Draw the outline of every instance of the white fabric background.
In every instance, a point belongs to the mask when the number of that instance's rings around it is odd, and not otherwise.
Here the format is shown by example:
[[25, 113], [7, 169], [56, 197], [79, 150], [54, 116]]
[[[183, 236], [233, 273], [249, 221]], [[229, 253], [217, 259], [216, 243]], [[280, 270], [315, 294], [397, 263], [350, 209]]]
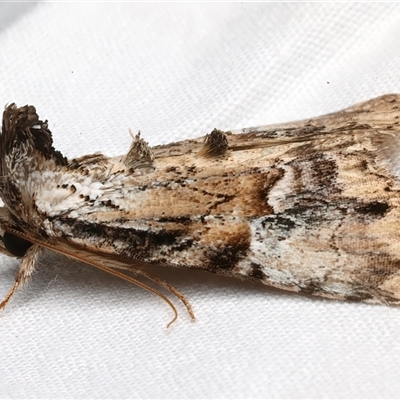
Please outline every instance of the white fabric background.
[[[280, 3], [132, 4], [128, 3], [0, 3], [0, 103], [35, 104], [41, 117], [49, 119], [57, 149], [70, 157], [100, 150], [111, 156], [126, 153], [131, 139], [127, 129], [141, 130], [144, 138], [154, 145], [205, 134], [215, 127], [229, 129], [300, 119], [331, 112], [386, 93], [400, 92], [400, 5], [395, 3]], [[198, 320], [193, 325], [180, 305], [180, 320], [167, 330], [171, 312], [165, 304], [147, 292], [84, 265], [51, 255], [43, 258], [40, 270], [26, 289], [18, 292], [0, 317], [0, 398], [395, 398], [400, 396], [400, 309], [307, 298], [197, 272], [162, 269], [158, 274], [177, 286], [192, 301]], [[0, 290], [4, 295], [11, 286], [19, 261], [1, 256]]]

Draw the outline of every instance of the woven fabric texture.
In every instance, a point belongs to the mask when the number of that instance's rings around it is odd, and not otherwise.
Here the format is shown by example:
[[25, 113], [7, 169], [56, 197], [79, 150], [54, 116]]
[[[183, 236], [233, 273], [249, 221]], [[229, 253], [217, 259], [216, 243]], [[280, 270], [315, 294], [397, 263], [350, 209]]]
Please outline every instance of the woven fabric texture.
[[[101, 151], [108, 155], [124, 154], [132, 141], [128, 130], [137, 131], [152, 145], [203, 135], [215, 128], [226, 130], [319, 116], [386, 93], [400, 93], [400, 4], [394, 3], [240, 3], [166, 4], [162, 3], [0, 3], [0, 103], [34, 104], [43, 119], [48, 119], [56, 147], [70, 157]], [[400, 392], [400, 309], [330, 301], [286, 294], [251, 284], [198, 272], [162, 269], [158, 274], [179, 288], [192, 302], [198, 321], [193, 324], [179, 305], [180, 320], [169, 329], [164, 328], [171, 317], [170, 311], [158, 298], [88, 266], [51, 254], [44, 256], [30, 286], [18, 292], [5, 311], [0, 313], [0, 398], [379, 398], [397, 398]], [[19, 261], [1, 256], [0, 289], [4, 295], [10, 287]]]

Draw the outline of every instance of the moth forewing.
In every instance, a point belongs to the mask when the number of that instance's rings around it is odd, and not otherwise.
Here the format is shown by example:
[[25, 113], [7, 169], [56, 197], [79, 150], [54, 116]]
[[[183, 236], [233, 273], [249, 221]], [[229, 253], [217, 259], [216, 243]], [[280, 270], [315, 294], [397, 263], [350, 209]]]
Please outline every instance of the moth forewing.
[[[400, 300], [400, 235], [399, 231], [400, 196], [393, 149], [398, 140], [400, 95], [386, 95], [339, 112], [308, 120], [230, 132], [214, 131], [204, 137], [151, 148], [137, 135], [127, 155], [112, 159], [98, 153], [72, 160], [66, 158], [53, 148], [51, 135], [46, 123], [40, 121], [33, 107], [8, 106], [4, 112], [0, 148], [1, 183], [0, 194], [6, 209], [0, 216], [7, 233], [44, 247], [72, 256], [113, 273], [122, 268], [129, 269], [170, 291], [184, 302], [189, 312], [191, 308], [184, 296], [166, 282], [148, 274], [145, 266], [149, 264], [195, 269], [259, 282], [282, 289], [337, 299], [345, 299], [376, 303], [398, 304]], [[26, 251], [34, 253], [30, 246]]]

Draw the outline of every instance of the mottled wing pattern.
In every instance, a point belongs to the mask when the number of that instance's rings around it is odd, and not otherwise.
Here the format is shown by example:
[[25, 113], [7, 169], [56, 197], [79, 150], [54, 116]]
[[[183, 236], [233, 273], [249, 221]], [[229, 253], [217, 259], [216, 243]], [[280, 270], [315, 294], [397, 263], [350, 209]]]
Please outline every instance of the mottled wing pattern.
[[[400, 282], [399, 183], [394, 171], [392, 148], [397, 145], [400, 95], [387, 95], [328, 116], [298, 122], [244, 130], [237, 133], [214, 131], [206, 137], [152, 148], [150, 153], [138, 136], [127, 156], [113, 159], [97, 154], [67, 161], [48, 144], [49, 152], [44, 153], [33, 138], [33, 146], [16, 145], [27, 140], [22, 134], [2, 152], [2, 174], [11, 177], [7, 195], [2, 189], [2, 196], [7, 208], [13, 208], [12, 223], [37, 237], [60, 245], [64, 244], [122, 262], [126, 267], [137, 262], [196, 269], [256, 281], [279, 288], [339, 299], [352, 299], [375, 303], [398, 303], [400, 299]], [[26, 150], [22, 161], [16, 155], [14, 148]], [[37, 134], [39, 138], [47, 132], [42, 125]]]

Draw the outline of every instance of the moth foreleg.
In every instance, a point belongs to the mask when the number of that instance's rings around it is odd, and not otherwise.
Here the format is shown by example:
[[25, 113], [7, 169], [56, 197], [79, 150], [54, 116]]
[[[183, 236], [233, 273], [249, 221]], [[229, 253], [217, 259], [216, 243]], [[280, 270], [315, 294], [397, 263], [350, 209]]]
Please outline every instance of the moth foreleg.
[[0, 309], [4, 308], [7, 304], [17, 289], [22, 286], [29, 281], [37, 266], [40, 253], [41, 249], [41, 246], [33, 244], [26, 252], [22, 259], [19, 269], [16, 275], [14, 283], [12, 287], [6, 296], [0, 304]]

